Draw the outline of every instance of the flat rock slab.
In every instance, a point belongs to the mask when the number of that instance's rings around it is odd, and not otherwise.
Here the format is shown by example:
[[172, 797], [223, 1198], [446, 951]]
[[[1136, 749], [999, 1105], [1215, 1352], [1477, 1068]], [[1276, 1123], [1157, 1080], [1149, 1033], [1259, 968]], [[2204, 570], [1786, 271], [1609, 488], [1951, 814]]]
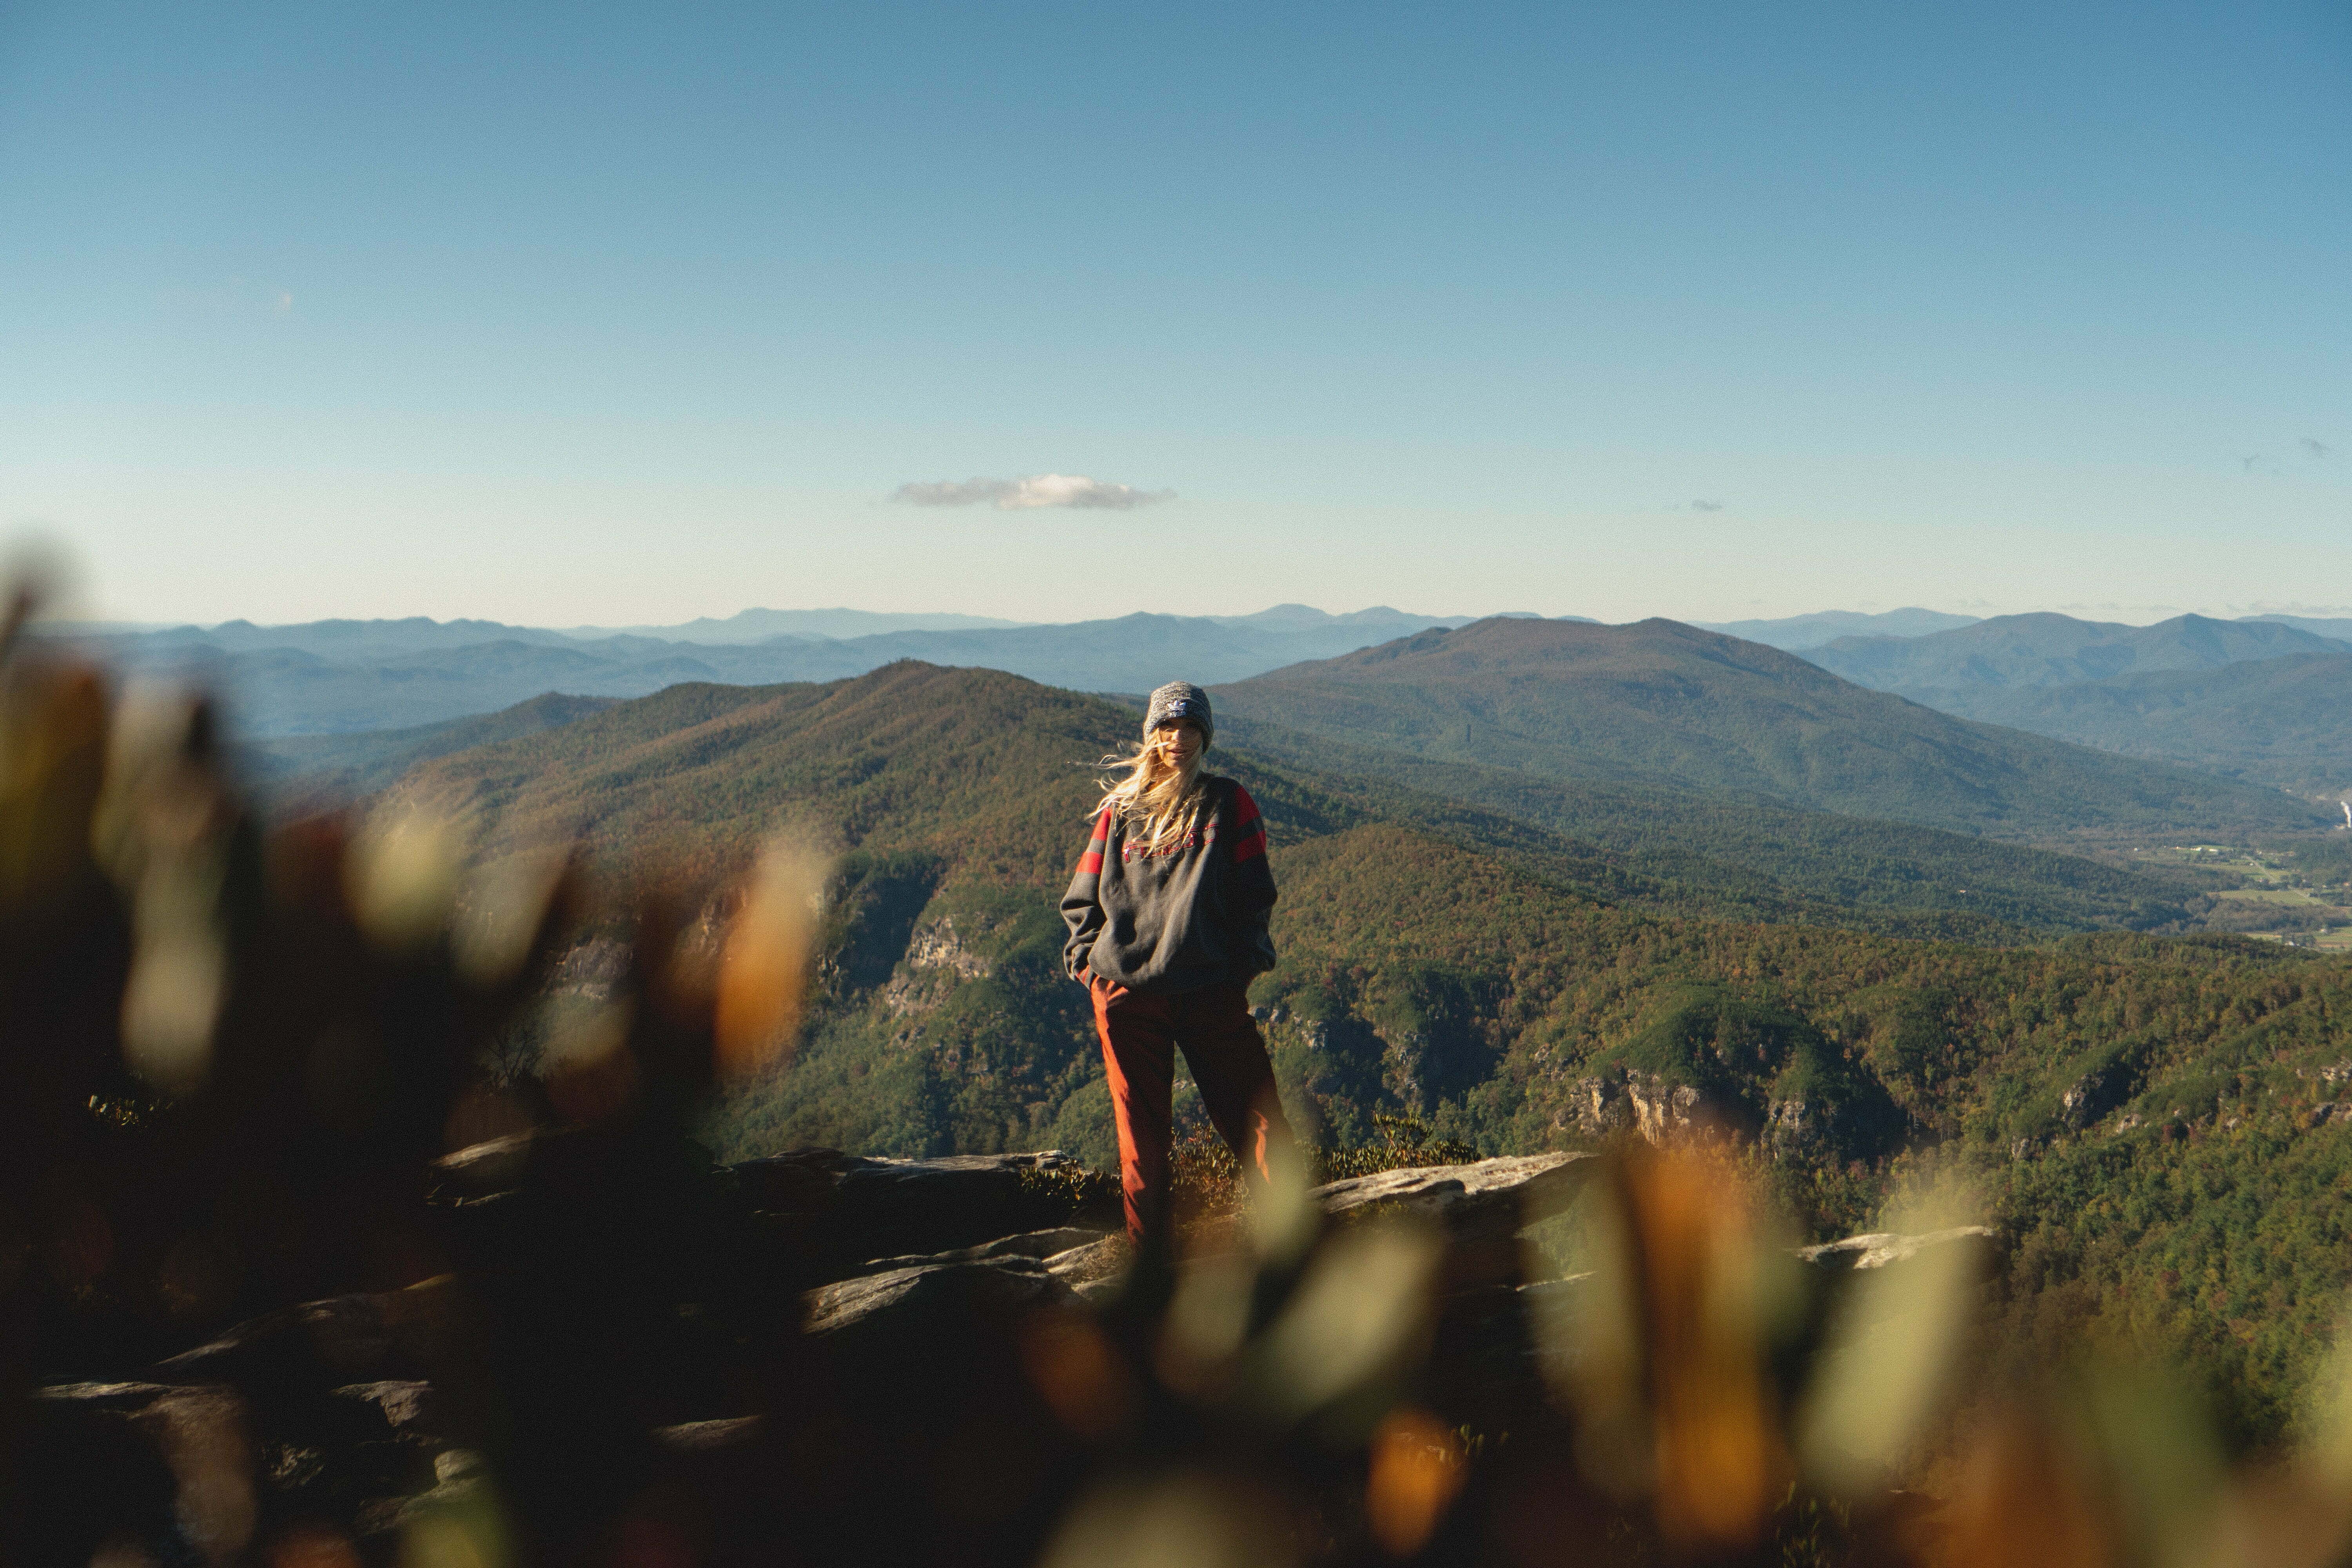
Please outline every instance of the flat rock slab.
[[35, 1390], [34, 1397], [63, 1407], [80, 1410], [103, 1410], [128, 1413], [144, 1408], [160, 1395], [172, 1391], [170, 1385], [143, 1382], [83, 1382], [48, 1385]]
[[437, 1394], [431, 1384], [421, 1380], [383, 1380], [340, 1386], [331, 1390], [331, 1398], [380, 1413], [387, 1427], [404, 1436], [428, 1440], [447, 1437], [463, 1429], [447, 1408], [448, 1402]]
[[861, 1268], [864, 1274], [942, 1263], [984, 1260], [998, 1258], [1022, 1258], [1044, 1260], [1103, 1240], [1106, 1233], [1098, 1227], [1063, 1226], [1011, 1236], [972, 1247], [929, 1255], [913, 1255], [871, 1259]]
[[656, 1443], [672, 1452], [699, 1454], [744, 1447], [760, 1440], [765, 1433], [765, 1417], [757, 1415], [681, 1423], [656, 1428], [652, 1435]]
[[1598, 1156], [1584, 1152], [1554, 1152], [1534, 1155], [1500, 1157], [1462, 1164], [1403, 1168], [1341, 1180], [1313, 1189], [1310, 1195], [1328, 1213], [1339, 1217], [1379, 1207], [1413, 1214], [1456, 1230], [1506, 1226], [1515, 1229], [1565, 1207], [1580, 1191], [1597, 1165]]
[[457, 1286], [445, 1277], [396, 1291], [338, 1297], [291, 1306], [236, 1324], [212, 1342], [159, 1363], [156, 1370], [177, 1383], [227, 1383], [251, 1392], [320, 1391], [374, 1381], [424, 1381], [450, 1352], [457, 1331]]
[[1002, 1313], [1068, 1300], [1070, 1289], [1035, 1258], [1003, 1258], [982, 1260], [930, 1263], [844, 1280], [807, 1293], [806, 1331], [820, 1337], [875, 1327], [887, 1318], [913, 1325], [919, 1320], [956, 1318], [974, 1312]]
[[834, 1268], [855, 1267], [865, 1259], [938, 1254], [1092, 1218], [1100, 1226], [1116, 1222], [1103, 1198], [1087, 1199], [1083, 1166], [1062, 1152], [899, 1160], [854, 1156], [829, 1150], [805, 1150], [743, 1163], [727, 1169], [752, 1209], [790, 1233], [811, 1256]]
[[41, 1388], [24, 1413], [28, 1419], [18, 1460], [12, 1533], [37, 1545], [26, 1560], [90, 1562], [108, 1535], [140, 1542], [145, 1561], [226, 1562], [238, 1555], [252, 1533], [252, 1499], [242, 1484], [255, 1470], [252, 1414], [235, 1391], [217, 1385], [164, 1385], [144, 1383], [79, 1383]]
[[1867, 1233], [1796, 1250], [1796, 1256], [1806, 1263], [1827, 1269], [1869, 1270], [1912, 1259], [1929, 1248], [1956, 1245], [1990, 1246], [1994, 1237], [1991, 1227], [1980, 1225], [1953, 1227], [1918, 1234]]
[[1045, 1270], [1066, 1285], [1080, 1299], [1094, 1302], [1116, 1290], [1134, 1259], [1134, 1248], [1124, 1233], [1113, 1233], [1045, 1258]]

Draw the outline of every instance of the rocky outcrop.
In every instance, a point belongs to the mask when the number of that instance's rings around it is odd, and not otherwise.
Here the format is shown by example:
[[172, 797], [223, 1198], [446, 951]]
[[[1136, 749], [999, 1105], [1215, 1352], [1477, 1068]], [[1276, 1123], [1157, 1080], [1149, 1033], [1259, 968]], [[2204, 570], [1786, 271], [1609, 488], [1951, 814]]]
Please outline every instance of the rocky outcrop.
[[[1058, 1153], [895, 1161], [805, 1151], [702, 1173], [691, 1185], [709, 1210], [738, 1215], [753, 1244], [787, 1222], [826, 1242], [829, 1277], [779, 1297], [765, 1269], [717, 1270], [685, 1295], [637, 1296], [592, 1225], [580, 1232], [614, 1272], [574, 1274], [553, 1304], [489, 1267], [402, 1290], [304, 1302], [235, 1325], [132, 1381], [64, 1384], [44, 1391], [29, 1435], [56, 1500], [41, 1561], [88, 1562], [110, 1537], [168, 1544], [167, 1560], [236, 1562], [295, 1521], [320, 1521], [355, 1544], [361, 1563], [391, 1564], [434, 1519], [481, 1516], [493, 1498], [569, 1496], [597, 1484], [598, 1467], [650, 1478], [677, 1496], [770, 1498], [790, 1475], [790, 1519], [888, 1534], [901, 1523], [825, 1510], [891, 1477], [887, 1495], [916, 1500], [900, 1533], [934, 1546], [952, 1526], [939, 1501], [1003, 1455], [1024, 1467], [1070, 1463], [1067, 1435], [1137, 1396], [1108, 1349], [1123, 1331], [1123, 1297], [1133, 1251], [1103, 1220], [1026, 1226], [1042, 1206], [1072, 1207], [1074, 1166]], [[1333, 1222], [1328, 1256], [1366, 1259], [1379, 1253], [1382, 1219], [1418, 1221], [1428, 1318], [1396, 1342], [1426, 1345], [1418, 1373], [1481, 1429], [1517, 1430], [1549, 1417], [1544, 1359], [1566, 1353], [1558, 1328], [1585, 1310], [1593, 1275], [1528, 1284], [1521, 1230], [1572, 1203], [1601, 1163], [1592, 1154], [1559, 1152], [1373, 1173], [1313, 1188], [1312, 1200]], [[556, 1138], [469, 1148], [436, 1167], [436, 1205], [462, 1228], [474, 1216], [550, 1215], [588, 1147]], [[1900, 1264], [1935, 1247], [1990, 1245], [1990, 1231], [1977, 1226], [1916, 1236], [1864, 1235], [1798, 1253], [1822, 1279]], [[1208, 1300], [1195, 1279], [1234, 1275], [1233, 1257], [1192, 1258], [1171, 1283], [1178, 1299]], [[482, 1388], [486, 1342], [525, 1355]], [[1342, 1298], [1317, 1303], [1338, 1331], [1354, 1322]], [[929, 1561], [909, 1547], [869, 1552], [856, 1560]], [[559, 1406], [515, 1436], [534, 1399]], [[582, 1279], [602, 1280], [614, 1300], [577, 1295]], [[723, 1327], [679, 1339], [681, 1316]], [[1374, 1268], [1349, 1289], [1379, 1292], [1388, 1276]], [[950, 1240], [919, 1252], [907, 1237]]]
[[1576, 1079], [1570, 1107], [1565, 1115], [1555, 1121], [1557, 1130], [1574, 1131], [1600, 1138], [1630, 1127], [1633, 1120], [1631, 1103], [1623, 1094], [1623, 1073], [1606, 1072]]
[[941, 1005], [961, 983], [987, 978], [995, 972], [993, 963], [972, 949], [957, 930], [951, 917], [945, 917], [916, 928], [910, 934], [901, 965], [878, 993], [880, 1005], [890, 1016], [902, 1018], [925, 1014]]
[[1827, 1111], [1803, 1098], [1791, 1097], [1769, 1101], [1767, 1107], [1764, 1136], [1777, 1148], [1799, 1148], [1811, 1143], [1822, 1134]]
[[922, 1321], [944, 1315], [961, 1315], [974, 1309], [1003, 1313], [1068, 1300], [1071, 1289], [1040, 1260], [1018, 1256], [1002, 1256], [982, 1259], [962, 1258], [931, 1261], [854, 1278], [809, 1292], [804, 1327], [812, 1335], [835, 1335], [875, 1327], [886, 1320], [894, 1332], [920, 1331]]
[[470, 1453], [418, 1430], [422, 1403], [324, 1388], [255, 1390], [225, 1383], [178, 1384], [139, 1383], [61, 1384], [41, 1390], [33, 1408], [32, 1476], [45, 1502], [41, 1561], [89, 1562], [103, 1536], [169, 1541], [190, 1551], [190, 1561], [238, 1561], [268, 1516], [344, 1520], [362, 1539], [395, 1530]]
[[[1073, 1225], [1097, 1234], [1120, 1221], [1116, 1197], [1087, 1183], [1083, 1165], [1060, 1151], [916, 1159], [877, 1158], [809, 1149], [698, 1172], [688, 1163], [664, 1163], [648, 1179], [677, 1184], [722, 1219], [749, 1226], [748, 1241], [787, 1252], [831, 1279], [856, 1270], [870, 1259], [932, 1256], [1013, 1236]], [[528, 1230], [607, 1178], [611, 1154], [607, 1141], [592, 1132], [523, 1134], [477, 1144], [435, 1162], [428, 1199], [467, 1235]]]
[[2061, 1115], [2066, 1127], [2078, 1130], [2091, 1126], [2128, 1100], [2136, 1090], [2140, 1078], [2138, 1051], [2118, 1047], [2103, 1059], [2096, 1060], [2061, 1093]]
[[1599, 1138], [1630, 1128], [1654, 1145], [1665, 1145], [1706, 1130], [1737, 1125], [1743, 1120], [1736, 1107], [1711, 1097], [1695, 1084], [1671, 1082], [1660, 1074], [1613, 1068], [1576, 1081], [1572, 1120], [1573, 1131]]
[[161, 1362], [155, 1370], [170, 1384], [230, 1384], [251, 1389], [326, 1389], [359, 1385], [393, 1389], [428, 1379], [454, 1355], [460, 1315], [456, 1284], [445, 1276], [399, 1291], [340, 1297], [293, 1306], [232, 1327], [209, 1342]]
[[2112, 1073], [2101, 1072], [2087, 1075], [2062, 1091], [2062, 1109], [2064, 1119], [2070, 1126], [2081, 1128], [2098, 1119], [2112, 1108], [2116, 1094]]
[[1565, 1207], [1581, 1190], [1598, 1158], [1586, 1152], [1554, 1152], [1536, 1155], [1498, 1157], [1471, 1163], [1398, 1169], [1333, 1182], [1312, 1190], [1310, 1196], [1325, 1212], [1339, 1218], [1369, 1211], [1411, 1214], [1455, 1231], [1505, 1226], [1512, 1230]]
[[1917, 1234], [1868, 1233], [1797, 1250], [1796, 1255], [1803, 1262], [1829, 1270], [1870, 1270], [1913, 1259], [1927, 1250], [1952, 1247], [1990, 1248], [1996, 1237], [1991, 1227], [1980, 1225], [1952, 1227]]
[[148, 1383], [84, 1384], [57, 1385], [40, 1391], [31, 1411], [29, 1495], [37, 1496], [53, 1510], [58, 1525], [40, 1545], [84, 1554], [58, 1560], [88, 1561], [100, 1542], [66, 1540], [82, 1521], [122, 1518], [163, 1524], [201, 1561], [229, 1561], [253, 1538], [260, 1502], [256, 1483], [266, 1461], [278, 1457], [257, 1451], [247, 1404], [235, 1389], [224, 1385], [184, 1386]]
[[1004, 1258], [1048, 1259], [1104, 1239], [1106, 1232], [1099, 1227], [1072, 1226], [1053, 1228], [1002, 1237], [987, 1243], [933, 1255], [908, 1255], [868, 1260], [857, 1272], [866, 1274], [947, 1262], [973, 1262]]
[[1696, 1085], [1670, 1083], [1655, 1075], [1628, 1074], [1624, 1089], [1633, 1108], [1635, 1129], [1653, 1145], [1663, 1145], [1687, 1136], [1706, 1124], [1701, 1118], [1705, 1098]]
[[1066, 1285], [1082, 1300], [1097, 1300], [1115, 1292], [1133, 1260], [1134, 1249], [1123, 1232], [1104, 1237], [1045, 1258], [1045, 1269]]
[[1118, 1221], [1115, 1199], [1087, 1187], [1081, 1164], [1060, 1152], [895, 1160], [847, 1155], [830, 1150], [809, 1150], [748, 1162], [728, 1168], [747, 1204], [768, 1225], [790, 1234], [802, 1250], [835, 1269], [877, 1257], [929, 1256], [1011, 1236], [1051, 1228], [1083, 1218], [1100, 1230]]
[[971, 949], [957, 932], [952, 919], [944, 917], [930, 924], [917, 928], [911, 935], [904, 960], [909, 967], [919, 970], [948, 970], [966, 979], [984, 979], [993, 973], [993, 963]]
[[550, 994], [602, 1003], [611, 999], [626, 975], [631, 963], [631, 952], [625, 943], [607, 938], [596, 938], [583, 942], [563, 954], [550, 974], [547, 988]]

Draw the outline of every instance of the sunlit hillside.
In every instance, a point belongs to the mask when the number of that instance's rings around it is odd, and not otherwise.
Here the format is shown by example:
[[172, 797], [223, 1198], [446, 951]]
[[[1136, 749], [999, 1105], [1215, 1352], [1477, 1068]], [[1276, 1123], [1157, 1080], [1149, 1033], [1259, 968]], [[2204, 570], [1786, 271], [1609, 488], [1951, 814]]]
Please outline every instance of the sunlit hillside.
[[[2231, 938], [2090, 934], [2053, 941], [2006, 925], [1972, 945], [1703, 911], [1704, 889], [1645, 879], [1639, 858], [1547, 833], [1502, 814], [1215, 752], [1258, 794], [1275, 827], [1281, 965], [1255, 987], [1296, 1119], [1330, 1142], [1361, 1141], [1375, 1113], [1412, 1112], [1486, 1152], [1578, 1145], [1685, 1097], [1752, 1132], [1793, 1215], [1821, 1235], [1868, 1225], [1886, 1194], [1935, 1170], [1972, 1182], [2017, 1246], [2008, 1300], [2021, 1347], [2087, 1321], [2193, 1344], [2250, 1434], [2279, 1430], [2346, 1278], [2336, 1194], [2352, 1187], [2352, 1146], [2315, 1106], [2345, 1045], [2352, 972], [2335, 960]], [[677, 854], [716, 876], [771, 831], [793, 826], [840, 851], [821, 1005], [791, 1071], [740, 1092], [711, 1135], [730, 1155], [812, 1142], [898, 1153], [1066, 1146], [1099, 1163], [1110, 1158], [1107, 1104], [1079, 990], [1061, 976], [1055, 900], [1092, 795], [1087, 762], [1133, 731], [1130, 711], [1001, 675], [902, 665], [834, 686], [676, 689], [549, 731], [426, 763], [394, 799], [478, 817], [492, 851], [577, 832], [619, 868]]]

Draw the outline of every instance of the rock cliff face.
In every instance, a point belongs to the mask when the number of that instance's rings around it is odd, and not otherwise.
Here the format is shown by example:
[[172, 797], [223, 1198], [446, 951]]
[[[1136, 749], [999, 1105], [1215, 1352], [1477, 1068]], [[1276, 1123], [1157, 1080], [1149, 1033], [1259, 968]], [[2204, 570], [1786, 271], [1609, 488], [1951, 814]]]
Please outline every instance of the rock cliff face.
[[917, 970], [949, 970], [965, 978], [985, 978], [994, 971], [992, 963], [968, 947], [958, 935], [952, 917], [944, 917], [930, 925], [919, 927], [911, 935], [904, 962]]
[[2097, 1121], [2129, 1096], [2131, 1076], [2121, 1064], [2110, 1063], [2091, 1071], [2063, 1089], [2061, 1098], [2063, 1119], [2069, 1127], [2079, 1129]]
[[1727, 1130], [1737, 1127], [1745, 1120], [1737, 1105], [1709, 1096], [1693, 1084], [1670, 1082], [1661, 1075], [1620, 1068], [1577, 1080], [1577, 1131], [1598, 1137], [1630, 1129], [1654, 1146], [1664, 1146], [1707, 1130]]

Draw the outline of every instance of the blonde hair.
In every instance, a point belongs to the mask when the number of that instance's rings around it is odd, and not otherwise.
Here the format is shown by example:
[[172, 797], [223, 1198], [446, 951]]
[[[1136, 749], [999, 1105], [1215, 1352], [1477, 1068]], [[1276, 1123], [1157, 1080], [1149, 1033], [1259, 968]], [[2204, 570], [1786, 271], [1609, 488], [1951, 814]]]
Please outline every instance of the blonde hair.
[[1155, 853], [1180, 844], [1198, 824], [1207, 793], [1200, 786], [1206, 747], [1194, 752], [1189, 763], [1181, 768], [1171, 765], [1152, 738], [1130, 743], [1128, 752], [1105, 756], [1097, 765], [1108, 772], [1126, 776], [1098, 780], [1104, 793], [1091, 816], [1111, 810], [1118, 818], [1139, 827], [1142, 847]]

